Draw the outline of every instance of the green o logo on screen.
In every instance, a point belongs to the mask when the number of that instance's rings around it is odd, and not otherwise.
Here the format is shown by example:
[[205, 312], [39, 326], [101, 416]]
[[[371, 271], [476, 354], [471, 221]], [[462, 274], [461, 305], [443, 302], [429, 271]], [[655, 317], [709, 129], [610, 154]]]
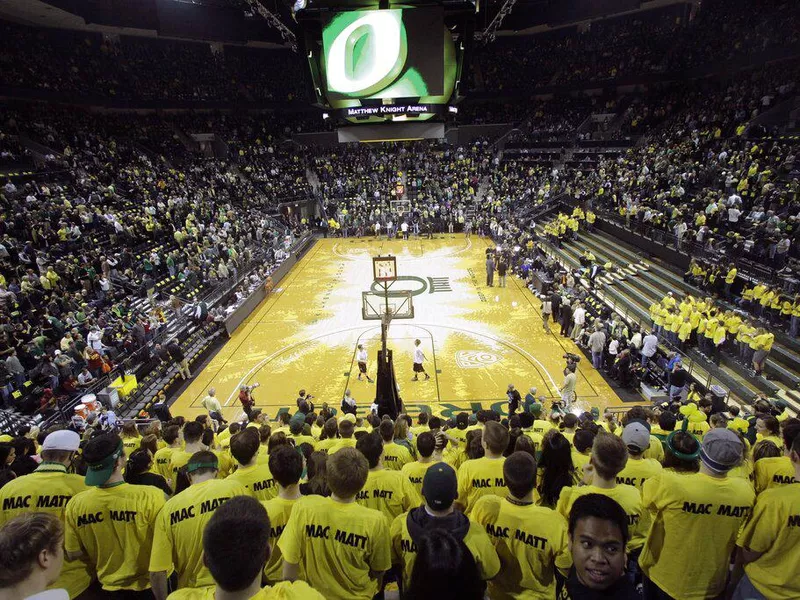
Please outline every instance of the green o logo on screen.
[[329, 90], [354, 97], [368, 96], [376, 93], [390, 85], [400, 75], [405, 65], [408, 51], [406, 31], [402, 18], [402, 10], [394, 9], [364, 12], [360, 11], [338, 14], [323, 30], [323, 41], [326, 59], [326, 71]]

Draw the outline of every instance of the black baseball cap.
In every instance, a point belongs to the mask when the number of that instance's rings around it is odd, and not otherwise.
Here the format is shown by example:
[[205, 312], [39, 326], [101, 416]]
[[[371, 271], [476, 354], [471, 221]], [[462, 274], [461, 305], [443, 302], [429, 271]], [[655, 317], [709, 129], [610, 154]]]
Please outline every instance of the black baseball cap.
[[422, 494], [427, 504], [434, 510], [444, 510], [449, 508], [457, 498], [458, 494], [458, 488], [456, 472], [450, 465], [440, 462], [429, 467], [423, 479]]

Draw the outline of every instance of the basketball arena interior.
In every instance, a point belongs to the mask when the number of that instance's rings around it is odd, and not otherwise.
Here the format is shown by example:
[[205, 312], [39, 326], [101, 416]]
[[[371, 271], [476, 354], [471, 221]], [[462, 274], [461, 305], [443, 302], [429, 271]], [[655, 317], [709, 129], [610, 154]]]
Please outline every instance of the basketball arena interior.
[[0, 597], [12, 599], [455, 599], [800, 599], [800, 207], [800, 3], [781, 0], [3, 0], [0, 8]]

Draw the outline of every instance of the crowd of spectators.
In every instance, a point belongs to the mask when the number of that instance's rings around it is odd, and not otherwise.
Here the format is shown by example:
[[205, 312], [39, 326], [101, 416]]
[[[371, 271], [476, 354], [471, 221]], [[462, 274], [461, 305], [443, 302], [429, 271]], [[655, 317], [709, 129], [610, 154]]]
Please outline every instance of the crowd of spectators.
[[[34, 28], [2, 20], [0, 29], [0, 87], [34, 90], [52, 93], [61, 97], [114, 100], [225, 101], [290, 101], [304, 97], [303, 65], [297, 55], [288, 50], [273, 50], [225, 45], [219, 51], [207, 43], [124, 36], [114, 39], [95, 32]], [[173, 69], [163, 69], [164, 65], [171, 65]]]
[[[670, 597], [717, 597], [726, 592], [740, 598], [767, 598], [800, 593], [793, 570], [785, 568], [796, 542], [792, 528], [773, 516], [791, 505], [800, 468], [800, 422], [763, 398], [749, 412], [715, 408], [706, 397], [651, 408], [637, 407], [618, 413], [598, 409], [567, 411], [557, 402], [547, 409], [533, 387], [523, 399], [510, 384], [507, 417], [493, 410], [392, 417], [371, 411], [362, 416], [323, 405], [318, 409], [303, 391], [297, 407], [271, 423], [263, 411], [228, 408], [228, 424], [212, 389], [202, 403], [210, 412], [190, 421], [180, 416], [152, 423], [141, 433], [135, 424], [107, 418], [85, 429], [30, 430], [0, 443], [0, 548], [18, 547], [0, 554], [6, 575], [0, 586], [38, 592], [49, 586], [66, 589], [72, 597], [101, 589], [159, 599], [219, 595], [245, 600], [257, 597], [370, 598], [396, 587], [415, 598], [479, 598], [528, 593], [544, 598], [612, 597], [623, 599]], [[66, 551], [63, 569], [36, 557], [37, 542], [51, 549], [63, 541]], [[46, 539], [20, 540], [31, 519], [47, 519], [53, 533]], [[63, 501], [49, 506], [43, 499], [55, 494]], [[119, 517], [135, 510], [136, 520]]]
[[[8, 114], [15, 127], [53, 148], [54, 157], [39, 174], [18, 185], [8, 179], [0, 192], [3, 217], [0, 227], [0, 301], [3, 305], [1, 346], [3, 406], [49, 417], [65, 401], [91, 386], [93, 381], [133, 354], [149, 354], [153, 340], [172, 330], [169, 323], [184, 325], [192, 304], [223, 284], [233, 286], [250, 267], [261, 267], [254, 272], [263, 281], [284, 255], [286, 227], [274, 219], [280, 178], [272, 185], [239, 174], [227, 160], [203, 159], [187, 151], [171, 152], [176, 144], [155, 116], [139, 120], [54, 110], [48, 119], [38, 112]], [[250, 157], [237, 157], [241, 169], [248, 171]]]

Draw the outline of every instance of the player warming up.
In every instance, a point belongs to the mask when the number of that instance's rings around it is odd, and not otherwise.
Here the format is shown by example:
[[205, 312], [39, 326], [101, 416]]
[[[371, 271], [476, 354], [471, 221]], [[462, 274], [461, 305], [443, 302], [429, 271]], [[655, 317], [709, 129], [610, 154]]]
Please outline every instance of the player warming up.
[[357, 348], [357, 361], [359, 372], [357, 379], [362, 382], [362, 374], [369, 383], [374, 383], [374, 380], [370, 378], [367, 372], [367, 366], [368, 354], [366, 350], [361, 343]]
[[419, 373], [425, 373], [425, 380], [429, 380], [430, 377], [425, 370], [423, 364], [426, 358], [420, 346], [422, 340], [416, 339], [414, 343], [415, 346], [413, 360], [413, 366], [414, 376], [412, 381], [417, 381]]

